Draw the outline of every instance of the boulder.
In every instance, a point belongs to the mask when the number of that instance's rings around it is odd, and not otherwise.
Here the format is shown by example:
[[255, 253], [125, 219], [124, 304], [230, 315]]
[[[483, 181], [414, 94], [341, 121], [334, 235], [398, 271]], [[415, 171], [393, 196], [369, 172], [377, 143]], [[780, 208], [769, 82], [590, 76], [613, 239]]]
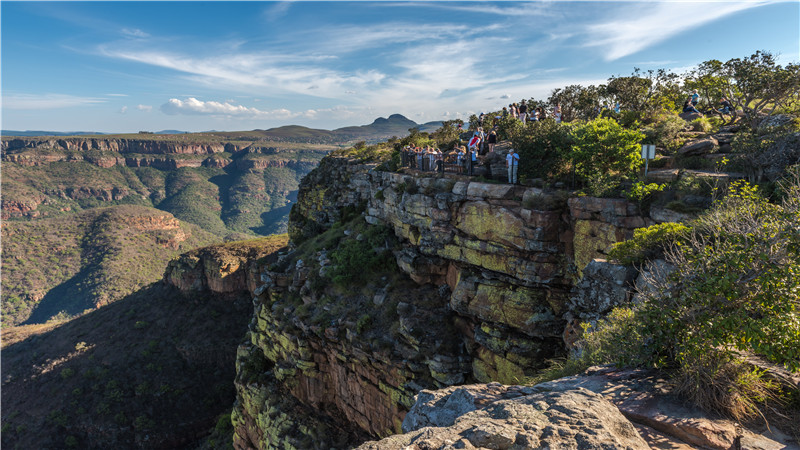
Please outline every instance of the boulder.
[[636, 276], [636, 271], [633, 267], [610, 262], [603, 259], [593, 259], [583, 270], [583, 277], [577, 284], [569, 301], [569, 312], [573, 317], [588, 320], [595, 319], [611, 310], [615, 306], [629, 301], [632, 286]]
[[779, 114], [772, 116], [768, 116], [764, 118], [758, 123], [757, 130], [758, 134], [763, 134], [768, 133], [772, 131], [777, 128], [785, 126], [791, 123], [795, 118], [794, 116], [783, 114]]
[[689, 142], [678, 150], [678, 154], [685, 156], [695, 156], [712, 153], [715, 147], [719, 145], [718, 141], [712, 137], [708, 138]]
[[721, 131], [721, 132], [714, 134], [712, 137], [718, 141], [720, 145], [724, 144], [725, 143], [731, 143], [736, 135], [732, 132], [728, 131]]
[[684, 112], [679, 114], [679, 118], [680, 117], [685, 120], [685, 121], [690, 122], [696, 119], [704, 117], [703, 114], [699, 113], [689, 112]]
[[650, 216], [656, 223], [665, 223], [670, 222], [681, 223], [686, 222], [694, 218], [694, 214], [683, 213], [671, 210], [671, 209], [657, 207], [653, 206], [650, 211]]
[[[514, 398], [492, 401], [478, 410], [474, 401], [480, 394], [469, 393], [469, 389], [481, 390], [481, 385], [460, 388], [438, 401], [447, 405], [445, 415], [416, 419], [412, 416], [426, 407], [412, 409], [404, 423], [435, 424], [440, 426], [428, 426], [376, 442], [364, 443], [359, 449], [381, 450], [413, 448], [423, 449], [468, 448], [507, 449], [514, 448], [558, 448], [649, 449], [647, 442], [642, 439], [632, 424], [621, 415], [619, 410], [601, 396], [583, 388], [564, 391], [543, 392]], [[429, 396], [420, 395], [418, 399], [434, 400]]]

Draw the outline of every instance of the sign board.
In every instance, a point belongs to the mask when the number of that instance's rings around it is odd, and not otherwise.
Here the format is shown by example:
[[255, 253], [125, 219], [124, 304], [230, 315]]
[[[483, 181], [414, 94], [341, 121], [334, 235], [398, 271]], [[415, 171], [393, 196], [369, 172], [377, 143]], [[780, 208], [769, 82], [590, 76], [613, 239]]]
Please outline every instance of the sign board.
[[642, 158], [647, 160], [656, 158], [655, 157], [655, 145], [649, 144], [642, 144], [642, 152], [641, 154]]

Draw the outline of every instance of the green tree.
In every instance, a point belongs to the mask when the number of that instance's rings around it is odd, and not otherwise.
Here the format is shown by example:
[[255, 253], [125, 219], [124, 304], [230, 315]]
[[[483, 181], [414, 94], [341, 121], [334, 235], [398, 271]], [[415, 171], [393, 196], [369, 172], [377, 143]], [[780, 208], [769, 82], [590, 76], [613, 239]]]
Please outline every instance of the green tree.
[[645, 113], [651, 113], [663, 110], [674, 110], [682, 95], [678, 75], [662, 69], [642, 72], [636, 67], [632, 74], [626, 77], [614, 77], [610, 78], [604, 88], [604, 95], [620, 102], [624, 109]]
[[641, 152], [640, 143], [644, 135], [638, 131], [625, 129], [612, 119], [604, 118], [598, 118], [576, 128], [573, 133], [574, 144], [571, 157], [576, 175], [583, 181], [606, 179], [610, 176], [625, 177], [634, 175], [643, 162], [640, 156]]
[[592, 85], [585, 87], [578, 85], [570, 85], [563, 88], [554, 89], [546, 102], [553, 107], [560, 104], [562, 115], [562, 120], [568, 122], [578, 119], [588, 120], [592, 118], [597, 108], [602, 100], [603, 88]]
[[691, 75], [689, 85], [708, 89], [709, 95], [716, 94], [727, 97], [734, 107], [732, 122], [737, 118], [737, 110], [742, 110], [747, 120], [752, 123], [760, 114], [764, 113], [769, 115], [797, 100], [800, 95], [800, 64], [789, 64], [784, 67], [776, 63], [775, 58], [770, 52], [758, 51], [748, 57], [731, 59], [723, 63], [716, 60], [706, 61]]
[[558, 123], [553, 119], [547, 119], [543, 121], [534, 122], [526, 127], [519, 126], [519, 132], [511, 138], [513, 147], [519, 154], [521, 159], [519, 170], [519, 175], [531, 178], [554, 178], [565, 171], [568, 157], [573, 140], [571, 135], [572, 125], [564, 123]]
[[440, 148], [451, 148], [455, 142], [459, 140], [458, 124], [463, 126], [463, 120], [459, 119], [455, 120], [445, 121], [439, 129], [430, 134], [430, 138], [432, 138]]

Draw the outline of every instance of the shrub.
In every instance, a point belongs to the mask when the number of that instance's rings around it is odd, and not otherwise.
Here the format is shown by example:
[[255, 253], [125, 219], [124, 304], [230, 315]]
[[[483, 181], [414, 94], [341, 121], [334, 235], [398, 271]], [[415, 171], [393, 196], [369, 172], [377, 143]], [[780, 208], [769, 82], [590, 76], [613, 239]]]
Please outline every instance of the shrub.
[[574, 141], [572, 156], [575, 172], [583, 181], [595, 180], [604, 176], [611, 175], [622, 177], [634, 175], [643, 162], [640, 156], [640, 143], [644, 136], [637, 131], [628, 130], [623, 128], [614, 120], [605, 118], [599, 118], [578, 127], [573, 133]]
[[519, 176], [529, 178], [554, 178], [565, 171], [567, 160], [573, 140], [570, 132], [572, 128], [569, 124], [558, 123], [551, 119], [533, 122], [512, 138], [513, 148], [520, 154]]
[[770, 204], [751, 186], [743, 182], [733, 183], [726, 196], [695, 221], [690, 231], [678, 224], [663, 224], [638, 231], [633, 239], [613, 248], [617, 258], [637, 259], [649, 247], [678, 230], [680, 237], [665, 255], [675, 269], [672, 274], [652, 283], [652, 288], [642, 292], [643, 301], [632, 307], [619, 308], [586, 333], [579, 352], [566, 363], [554, 367], [554, 372], [564, 368], [577, 369], [592, 364], [613, 362], [622, 365], [668, 368], [677, 394], [704, 408], [718, 412], [740, 421], [764, 415], [765, 406], [782, 395], [779, 386], [767, 380], [762, 372], [748, 367], [738, 361], [738, 352], [752, 352], [784, 366], [791, 371], [800, 371], [800, 232], [800, 181], [800, 177], [783, 182], [791, 195], [780, 204]]
[[328, 272], [332, 281], [339, 286], [360, 285], [367, 281], [373, 273], [388, 270], [395, 264], [391, 251], [385, 249], [376, 251], [376, 247], [380, 248], [389, 236], [389, 230], [385, 227], [372, 227], [363, 240], [348, 239], [340, 243], [338, 247], [329, 254], [333, 265], [332, 269]]
[[372, 320], [371, 316], [367, 313], [364, 313], [366, 314], [361, 315], [358, 320], [356, 324], [356, 330], [358, 334], [360, 334], [370, 325]]
[[712, 128], [712, 125], [708, 118], [704, 117], [700, 117], [690, 122], [690, 125], [693, 131], [709, 132]]
[[686, 122], [675, 114], [664, 114], [659, 116], [657, 120], [652, 124], [644, 128], [643, 132], [645, 136], [642, 142], [646, 144], [652, 144], [670, 150], [675, 150], [680, 146], [681, 142], [678, 138], [679, 134], [686, 128]]
[[663, 191], [666, 186], [655, 183], [646, 184], [642, 182], [635, 182], [625, 194], [626, 197], [629, 201], [634, 202], [638, 205], [640, 212], [644, 212], [648, 211], [656, 193]]
[[665, 249], [673, 244], [681, 242], [692, 228], [682, 224], [668, 222], [644, 228], [635, 229], [633, 238], [626, 241], [614, 244], [608, 256], [624, 264], [638, 264], [658, 256], [662, 254]]

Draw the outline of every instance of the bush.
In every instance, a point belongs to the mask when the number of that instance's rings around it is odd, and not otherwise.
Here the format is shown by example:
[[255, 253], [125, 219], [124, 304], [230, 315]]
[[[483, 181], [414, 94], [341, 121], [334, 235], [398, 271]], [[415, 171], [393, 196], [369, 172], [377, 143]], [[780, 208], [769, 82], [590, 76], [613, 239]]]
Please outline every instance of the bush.
[[573, 132], [574, 144], [572, 158], [576, 175], [583, 181], [595, 180], [608, 175], [612, 175], [622, 178], [634, 175], [643, 162], [640, 156], [640, 143], [644, 136], [637, 131], [628, 130], [623, 128], [614, 120], [603, 118], [599, 118], [580, 126]]
[[663, 191], [666, 186], [655, 183], [644, 184], [643, 182], [635, 182], [629, 190], [625, 192], [625, 196], [629, 201], [634, 202], [638, 205], [640, 213], [648, 212], [656, 193]]
[[708, 118], [704, 117], [700, 117], [690, 122], [690, 125], [693, 131], [709, 132], [713, 127], [711, 123]]
[[338, 247], [329, 254], [333, 265], [332, 269], [328, 272], [331, 279], [335, 284], [344, 287], [351, 285], [362, 285], [369, 280], [372, 274], [391, 269], [395, 262], [392, 253], [387, 249], [380, 249], [390, 237], [390, 229], [376, 226], [369, 229], [365, 234], [365, 238], [360, 241], [355, 239], [348, 239], [340, 243]]
[[553, 372], [567, 368], [573, 371], [593, 364], [614, 362], [621, 365], [669, 368], [675, 393], [706, 409], [721, 413], [739, 421], [760, 417], [783, 395], [776, 383], [767, 380], [763, 373], [738, 362], [738, 352], [755, 353], [796, 372], [800, 369], [800, 208], [800, 176], [782, 182], [790, 195], [780, 204], [771, 204], [758, 194], [755, 188], [743, 182], [733, 183], [726, 197], [697, 219], [690, 230], [680, 224], [664, 224], [637, 231], [633, 239], [613, 247], [613, 258], [637, 262], [650, 249], [663, 245], [665, 237], [678, 235], [665, 258], [675, 269], [672, 274], [653, 281], [650, 288], [642, 292], [643, 301], [635, 306], [615, 309], [609, 317], [600, 321], [585, 335], [578, 352], [566, 363], [554, 367]]
[[618, 261], [623, 264], [640, 264], [649, 259], [652, 259], [661, 255], [665, 249], [674, 244], [682, 242], [691, 230], [691, 228], [683, 224], [667, 222], [644, 228], [635, 229], [633, 238], [626, 241], [614, 244], [609, 253], [609, 257]]
[[678, 138], [679, 134], [686, 128], [686, 122], [675, 114], [663, 114], [652, 124], [642, 129], [645, 136], [642, 142], [646, 144], [652, 144], [670, 150], [676, 150], [682, 143]]
[[551, 119], [533, 122], [513, 137], [512, 142], [513, 148], [520, 154], [519, 176], [529, 178], [555, 178], [566, 170], [567, 160], [573, 140], [570, 132], [572, 127], [568, 124], [558, 123]]

